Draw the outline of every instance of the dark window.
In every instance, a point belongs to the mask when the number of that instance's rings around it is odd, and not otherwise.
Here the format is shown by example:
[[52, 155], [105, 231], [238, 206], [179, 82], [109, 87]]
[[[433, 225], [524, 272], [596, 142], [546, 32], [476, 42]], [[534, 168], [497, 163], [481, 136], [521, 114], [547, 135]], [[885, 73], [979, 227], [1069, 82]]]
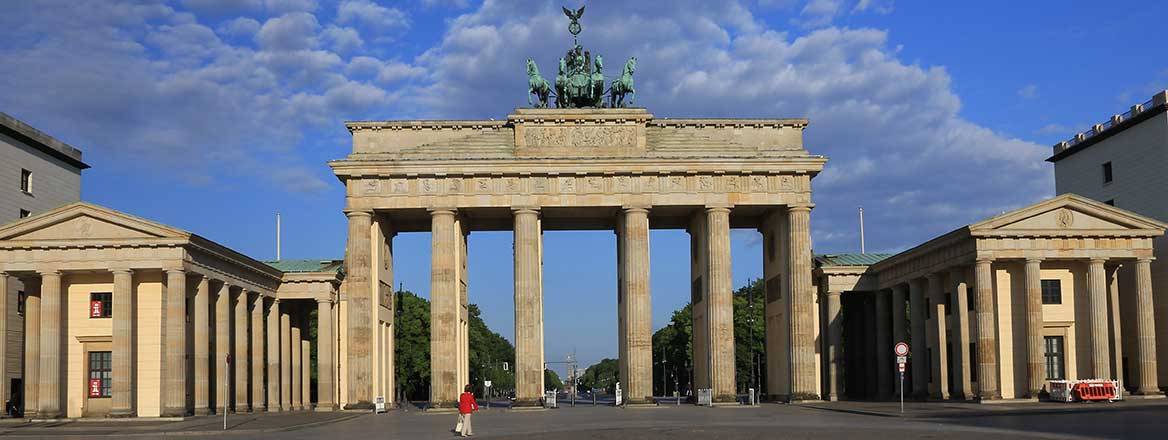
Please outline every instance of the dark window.
[[31, 213], [27, 210], [21, 209], [19, 211], [19, 218], [23, 219], [24, 218], [30, 217]]
[[[89, 380], [86, 384], [86, 396], [95, 397], [107, 398], [111, 396], [112, 379], [111, 378], [111, 351], [94, 351], [89, 353]], [[97, 393], [91, 393], [92, 387], [95, 380], [100, 382]]]
[[928, 377], [927, 382], [932, 383], [934, 379], [933, 378], [932, 363], [933, 359], [932, 354], [932, 348], [927, 348], [926, 369], [928, 373], [927, 376]]
[[32, 186], [31, 177], [31, 171], [22, 168], [21, 173], [20, 188], [23, 192], [27, 193], [31, 193]]
[[780, 275], [775, 275], [767, 280], [765, 284], [766, 292], [766, 302], [771, 303], [782, 299], [782, 288]]
[[1115, 199], [1110, 199], [1104, 202], [1104, 203], [1111, 206], [1115, 206]]
[[1056, 279], [1052, 280], [1041, 280], [1042, 304], [1061, 304], [1061, 281]]
[[765, 242], [766, 250], [768, 257], [768, 261], [775, 261], [776, 251], [774, 244], [774, 237], [771, 235], [767, 235]]
[[24, 291], [18, 291], [18, 295], [17, 310], [18, 316], [22, 317], [24, 316], [26, 295]]
[[1103, 176], [1103, 180], [1104, 184], [1112, 182], [1113, 178], [1112, 162], [1107, 162], [1102, 165]]
[[104, 292], [96, 292], [91, 294], [90, 309], [89, 318], [110, 318], [112, 315], [112, 293]]
[[1047, 380], [1060, 380], [1065, 378], [1064, 369], [1064, 349], [1062, 336], [1044, 336], [1045, 344], [1046, 376]]
[[953, 300], [953, 295], [949, 293], [945, 293], [945, 315], [947, 316], [951, 315], [952, 304]]
[[970, 358], [971, 362], [968, 362], [970, 366], [970, 374], [969, 372], [971, 382], [977, 382], [978, 363], [977, 362], [978, 356], [977, 351], [977, 347], [976, 343], [970, 343], [969, 346]]
[[693, 280], [691, 286], [691, 304], [696, 305], [702, 301], [702, 281], [701, 277], [697, 277], [699, 278]]
[[924, 306], [925, 312], [925, 319], [932, 319], [931, 306], [931, 302], [929, 298], [925, 298], [925, 308]]

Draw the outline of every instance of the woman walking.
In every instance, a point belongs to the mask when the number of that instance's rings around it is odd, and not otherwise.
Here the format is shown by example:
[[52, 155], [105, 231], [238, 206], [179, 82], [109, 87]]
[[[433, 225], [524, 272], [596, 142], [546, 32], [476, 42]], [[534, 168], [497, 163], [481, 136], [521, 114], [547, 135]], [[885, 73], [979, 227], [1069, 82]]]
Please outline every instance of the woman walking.
[[472, 422], [471, 421], [473, 412], [477, 411], [478, 407], [470, 384], [466, 384], [464, 391], [460, 396], [459, 401], [459, 421], [458, 426], [462, 428], [458, 430], [460, 435], [463, 437], [473, 436]]

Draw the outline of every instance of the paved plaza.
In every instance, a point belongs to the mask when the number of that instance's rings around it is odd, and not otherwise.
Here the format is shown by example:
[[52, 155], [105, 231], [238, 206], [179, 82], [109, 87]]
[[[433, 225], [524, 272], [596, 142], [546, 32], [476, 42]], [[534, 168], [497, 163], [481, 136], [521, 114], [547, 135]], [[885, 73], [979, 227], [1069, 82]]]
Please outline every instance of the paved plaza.
[[[1168, 400], [1063, 406], [1056, 404], [1030, 404], [978, 405], [958, 403], [909, 403], [903, 416], [895, 403], [842, 402], [801, 405], [766, 404], [756, 407], [739, 406], [706, 408], [684, 405], [623, 409], [585, 404], [551, 410], [519, 411], [495, 408], [478, 412], [473, 419], [477, 438], [618, 439], [713, 439], [766, 438], [936, 438], [955, 439], [996, 437], [1009, 438], [1157, 438], [1163, 434], [1164, 418], [1168, 416]], [[451, 439], [455, 415], [408, 410], [378, 415], [355, 413], [299, 413], [253, 416], [230, 416], [228, 432], [221, 431], [221, 418], [199, 417], [179, 422], [80, 422], [21, 424], [10, 420], [0, 425], [0, 437], [69, 439], [112, 437], [156, 438], [160, 437], [278, 439], [357, 438], [372, 439]]]

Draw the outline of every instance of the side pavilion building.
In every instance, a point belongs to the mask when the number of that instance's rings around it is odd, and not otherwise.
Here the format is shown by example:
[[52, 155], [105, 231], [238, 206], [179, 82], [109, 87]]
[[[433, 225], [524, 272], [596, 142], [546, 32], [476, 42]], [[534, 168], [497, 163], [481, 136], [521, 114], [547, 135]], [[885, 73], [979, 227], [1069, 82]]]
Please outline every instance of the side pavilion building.
[[[910, 341], [911, 350], [904, 393], [921, 399], [1037, 399], [1047, 388], [1048, 379], [1116, 379], [1136, 395], [1162, 397], [1157, 378], [1156, 339], [1152, 283], [1153, 240], [1165, 233], [1165, 223], [1073, 194], [1067, 194], [957, 229], [898, 254], [857, 257], [825, 256], [818, 259], [816, 273], [826, 335], [824, 377], [825, 398], [893, 398], [897, 377], [893, 347], [897, 341]], [[1131, 277], [1124, 279], [1120, 267], [1130, 267]]]

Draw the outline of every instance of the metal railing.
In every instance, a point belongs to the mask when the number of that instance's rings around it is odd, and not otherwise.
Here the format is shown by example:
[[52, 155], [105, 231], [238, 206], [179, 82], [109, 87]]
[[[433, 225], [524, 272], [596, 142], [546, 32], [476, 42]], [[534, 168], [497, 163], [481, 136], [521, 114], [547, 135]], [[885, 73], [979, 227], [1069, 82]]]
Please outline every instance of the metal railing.
[[[1115, 116], [1099, 124], [1095, 124], [1089, 129], [1075, 133], [1072, 137], [1055, 145], [1055, 152], [1056, 154], [1084, 141], [1104, 132], [1137, 115], [1152, 108], [1154, 103], [1155, 98], [1153, 97], [1121, 114]], [[1102, 128], [1096, 132], [1095, 125], [1099, 125]]]

